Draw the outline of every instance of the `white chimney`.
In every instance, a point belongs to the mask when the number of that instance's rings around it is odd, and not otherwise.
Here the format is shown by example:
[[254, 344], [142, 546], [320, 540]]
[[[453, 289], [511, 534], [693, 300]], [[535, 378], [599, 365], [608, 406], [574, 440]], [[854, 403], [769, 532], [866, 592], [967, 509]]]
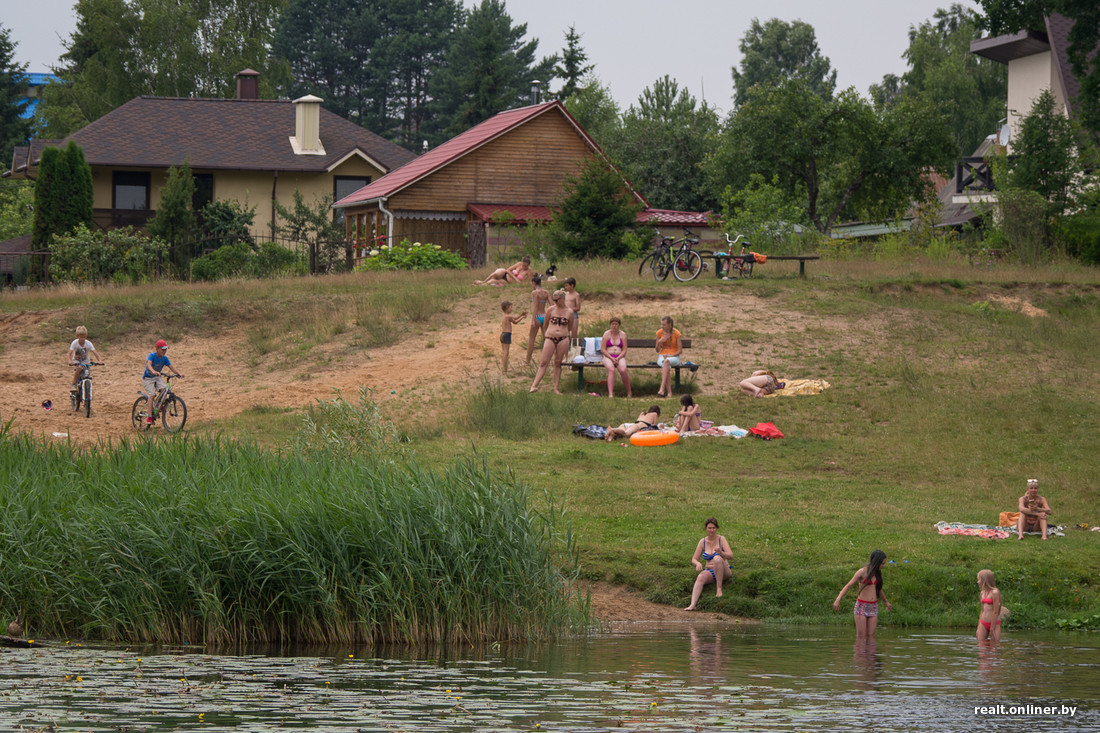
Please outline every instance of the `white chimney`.
[[311, 94], [294, 100], [296, 121], [295, 130], [295, 136], [288, 138], [296, 155], [326, 155], [319, 137], [319, 123], [321, 99]]

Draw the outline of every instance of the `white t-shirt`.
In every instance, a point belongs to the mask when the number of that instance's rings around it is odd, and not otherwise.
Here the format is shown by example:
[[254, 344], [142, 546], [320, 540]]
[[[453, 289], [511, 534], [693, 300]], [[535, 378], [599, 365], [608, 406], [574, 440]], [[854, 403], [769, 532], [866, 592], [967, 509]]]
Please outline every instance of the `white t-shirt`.
[[70, 351], [73, 352], [73, 360], [78, 363], [84, 363], [89, 361], [89, 357], [91, 352], [95, 351], [93, 344], [86, 338], [82, 347], [78, 339], [74, 339], [70, 346]]

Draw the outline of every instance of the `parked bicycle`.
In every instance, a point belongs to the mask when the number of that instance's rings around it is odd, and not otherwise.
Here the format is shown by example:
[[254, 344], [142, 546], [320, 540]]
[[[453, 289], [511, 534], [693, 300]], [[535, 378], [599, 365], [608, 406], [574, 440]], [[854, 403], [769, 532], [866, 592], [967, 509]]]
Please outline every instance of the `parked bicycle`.
[[183, 399], [172, 391], [172, 380], [179, 377], [172, 375], [163, 375], [167, 385], [164, 390], [160, 390], [153, 399], [152, 422], [146, 422], [150, 414], [148, 410], [148, 394], [139, 391], [139, 396], [132, 406], [132, 423], [135, 429], [141, 432], [145, 432], [159, 419], [167, 432], [174, 433], [183, 429], [187, 419], [187, 408]]
[[694, 249], [699, 242], [698, 236], [684, 227], [685, 236], [675, 239], [665, 236], [656, 230], [661, 239], [655, 250], [645, 257], [639, 265], [639, 275], [648, 265], [655, 280], [663, 282], [671, 272], [681, 283], [695, 279], [704, 268], [700, 252]]
[[92, 392], [92, 386], [91, 365], [102, 366], [102, 362], [90, 362], [81, 364], [82, 369], [76, 386], [70, 393], [72, 412], [78, 412], [83, 407], [86, 418], [90, 418], [91, 412]]
[[[716, 277], [728, 280], [736, 272], [738, 277], [751, 277], [755, 260], [755, 255], [746, 249], [752, 244], [739, 233], [735, 239], [731, 239], [728, 232], [725, 237], [729, 247], [726, 253], [718, 252], [714, 253], [717, 262], [716, 271]], [[734, 246], [744, 238], [739, 256], [734, 254]]]

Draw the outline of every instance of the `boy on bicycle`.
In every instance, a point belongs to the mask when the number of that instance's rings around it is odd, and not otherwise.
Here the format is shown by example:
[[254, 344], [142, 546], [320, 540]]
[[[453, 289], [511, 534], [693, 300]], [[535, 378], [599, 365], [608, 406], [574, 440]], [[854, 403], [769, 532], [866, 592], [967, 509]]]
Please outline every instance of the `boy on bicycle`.
[[155, 351], [148, 355], [143, 376], [143, 391], [148, 395], [148, 399], [146, 423], [151, 424], [155, 422], [153, 415], [153, 407], [154, 399], [162, 390], [166, 389], [167, 385], [161, 375], [162, 370], [166, 367], [176, 376], [181, 378], [184, 376], [173, 367], [165, 354], [168, 346], [165, 340], [158, 340], [155, 345]]
[[69, 362], [74, 368], [71, 392], [76, 393], [83, 368], [93, 362], [101, 362], [102, 358], [93, 345], [87, 338], [87, 328], [82, 325], [75, 328], [75, 338], [70, 345], [68, 353]]

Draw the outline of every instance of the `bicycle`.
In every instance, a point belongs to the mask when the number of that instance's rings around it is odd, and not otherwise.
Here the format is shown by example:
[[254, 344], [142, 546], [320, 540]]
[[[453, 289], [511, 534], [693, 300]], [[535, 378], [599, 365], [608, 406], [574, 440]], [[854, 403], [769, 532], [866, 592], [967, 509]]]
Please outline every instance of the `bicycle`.
[[94, 365], [101, 366], [104, 364], [100, 362], [81, 363], [82, 370], [75, 388], [70, 391], [71, 406], [73, 412], [78, 412], [83, 404], [86, 419], [90, 417], [91, 413], [92, 391], [92, 380], [90, 366]]
[[700, 243], [698, 236], [684, 227], [685, 236], [676, 241], [680, 244], [680, 250], [672, 261], [671, 270], [678, 281], [687, 282], [695, 279], [704, 268], [701, 254], [693, 248]]
[[656, 247], [640, 261], [638, 269], [639, 277], [647, 267], [654, 272], [655, 279], [664, 280], [667, 276], [668, 269], [666, 268], [661, 277], [657, 277], [656, 272], [656, 268], [657, 262], [665, 257], [671, 249], [674, 240], [670, 237], [661, 234], [659, 229], [653, 228], [656, 235], [660, 240]]
[[172, 391], [171, 379], [178, 378], [172, 375], [165, 375], [166, 389], [158, 391], [153, 400], [152, 423], [145, 421], [150, 415], [147, 410], [148, 402], [148, 395], [141, 391], [132, 408], [132, 423], [137, 432], [146, 432], [159, 418], [166, 432], [174, 433], [183, 429], [187, 419], [187, 408], [184, 400]]
[[[739, 233], [735, 239], [731, 239], [727, 232], [725, 238], [729, 246], [727, 253], [715, 253], [717, 261], [716, 276], [727, 280], [735, 270], [739, 277], [751, 277], [756, 257], [745, 249], [752, 244]], [[742, 245], [740, 255], [733, 255], [734, 247], [741, 239], [745, 239]], [[722, 259], [726, 260], [726, 266], [723, 273]]]

